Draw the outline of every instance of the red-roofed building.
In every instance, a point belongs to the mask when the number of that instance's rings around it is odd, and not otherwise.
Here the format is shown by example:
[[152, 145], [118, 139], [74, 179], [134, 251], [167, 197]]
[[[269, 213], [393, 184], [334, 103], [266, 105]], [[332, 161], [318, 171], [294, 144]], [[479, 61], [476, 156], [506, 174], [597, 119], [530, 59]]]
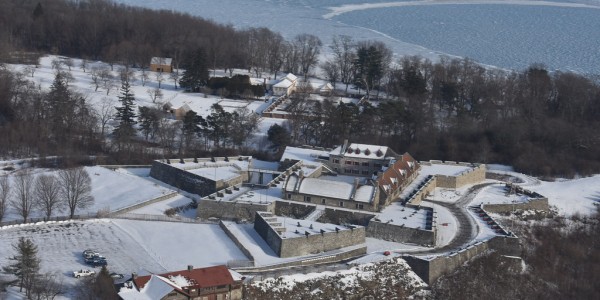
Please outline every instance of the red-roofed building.
[[225, 265], [210, 267], [193, 269], [192, 265], [185, 270], [155, 275], [141, 276], [137, 276], [133, 278], [133, 283], [135, 290], [131, 291], [123, 290], [119, 293], [120, 297], [125, 300], [134, 299], [142, 299], [179, 300], [235, 300], [242, 299], [242, 289], [241, 278], [234, 278], [230, 270]]
[[405, 153], [382, 173], [378, 176], [377, 181], [380, 191], [380, 205], [384, 206], [390, 203], [399, 196], [402, 190], [414, 180], [418, 173], [420, 165], [410, 154]]

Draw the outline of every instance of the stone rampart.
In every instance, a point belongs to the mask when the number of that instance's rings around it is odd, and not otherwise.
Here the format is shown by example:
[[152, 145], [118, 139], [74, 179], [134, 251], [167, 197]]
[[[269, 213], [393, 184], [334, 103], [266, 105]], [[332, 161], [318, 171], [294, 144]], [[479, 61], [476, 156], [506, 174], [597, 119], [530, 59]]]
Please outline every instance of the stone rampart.
[[216, 181], [206, 178], [200, 176], [158, 161], [154, 161], [150, 172], [150, 176], [165, 183], [190, 193], [199, 195], [203, 197], [212, 193], [216, 192]]
[[353, 224], [363, 226], [368, 226], [369, 222], [375, 215], [373, 214], [365, 213], [343, 210], [338, 210], [330, 208], [325, 208], [324, 213], [317, 221], [322, 223], [343, 224]]
[[436, 175], [437, 183], [436, 182], [437, 187], [446, 188], [456, 189], [469, 184], [474, 184], [479, 183], [485, 180], [486, 168], [485, 164], [473, 164], [469, 163], [448, 161], [444, 162], [435, 161], [431, 161], [428, 165], [436, 164], [453, 165], [457, 166], [470, 167], [472, 168], [459, 174], [451, 176], [445, 175]]
[[401, 226], [391, 223], [383, 223], [372, 219], [368, 224], [366, 233], [367, 237], [371, 237], [384, 240], [403, 243], [407, 243], [430, 247], [435, 245], [436, 238], [435, 231], [431, 230], [418, 229]]
[[271, 214], [264, 212], [257, 212], [254, 223], [254, 227], [257, 232], [278, 255], [283, 258], [313, 254], [324, 252], [365, 243], [365, 227], [358, 226], [337, 231], [323, 232], [319, 234], [312, 234], [306, 235], [303, 233], [281, 233], [295, 236], [283, 236], [278, 233], [273, 226], [282, 226], [278, 223], [273, 223], [275, 217]]
[[226, 220], [245, 221], [254, 221], [255, 216], [257, 211], [263, 211], [274, 212], [275, 202], [267, 203], [246, 203], [212, 200], [204, 199], [198, 202], [197, 215], [200, 219], [216, 218]]
[[316, 205], [309, 205], [298, 203], [287, 202], [281, 201], [276, 201], [275, 203], [274, 214], [280, 216], [286, 216], [291, 217], [295, 219], [303, 219], [311, 213], [316, 209]]
[[403, 201], [404, 203], [408, 203], [411, 205], [418, 206], [421, 204], [422, 200], [426, 198], [429, 194], [433, 193], [437, 185], [437, 180], [436, 176], [429, 176], [422, 181], [417, 187], [417, 188], [410, 193]]
[[432, 284], [440, 277], [451, 273], [456, 269], [475, 257], [491, 250], [496, 251], [502, 255], [516, 256], [521, 255], [521, 246], [517, 237], [501, 236], [495, 236], [489, 240], [477, 243], [465, 249], [446, 255], [432, 258], [412, 256], [408, 255], [403, 257], [417, 275], [423, 279], [428, 284]]
[[238, 239], [229, 229], [226, 224], [221, 221], [219, 221], [219, 226], [225, 233], [244, 254], [247, 258], [249, 258], [253, 266], [255, 260], [252, 254], [251, 253]]
[[484, 210], [491, 213], [509, 213], [515, 210], [536, 210], [548, 212], [549, 208], [548, 199], [546, 198], [540, 198], [538, 199], [532, 199], [527, 202], [510, 204], [509, 203], [503, 204], [484, 204], [483, 207]]

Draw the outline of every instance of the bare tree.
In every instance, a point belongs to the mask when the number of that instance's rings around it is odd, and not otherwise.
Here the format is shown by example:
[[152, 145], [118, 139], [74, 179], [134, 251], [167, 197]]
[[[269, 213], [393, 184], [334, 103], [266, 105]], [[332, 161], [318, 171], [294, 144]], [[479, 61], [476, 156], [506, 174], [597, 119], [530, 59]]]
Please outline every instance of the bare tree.
[[136, 80], [137, 80], [134, 70], [127, 66], [119, 69], [119, 73], [121, 80], [122, 81], [126, 81], [132, 83]]
[[155, 75], [156, 80], [158, 83], [158, 88], [161, 88], [161, 84], [163, 80], [164, 82], [164, 77], [162, 72], [156, 72]]
[[141, 70], [140, 81], [141, 79], [142, 86], [146, 86], [145, 85], [149, 78], [148, 72], [146, 68], [144, 67], [142, 67]]
[[59, 72], [62, 71], [62, 67], [64, 63], [61, 59], [54, 59], [53, 61], [52, 59], [51, 65], [52, 69], [56, 70], [55, 71], [55, 72]]
[[156, 103], [156, 100], [161, 99], [163, 98], [163, 94], [161, 89], [157, 88], [153, 88], [155, 89], [148, 89], [147, 92], [151, 99], [152, 99], [152, 103]]
[[23, 70], [23, 72], [27, 74], [31, 77], [35, 77], [34, 76], [36, 70], [35, 66], [31, 65], [26, 66]]
[[308, 34], [301, 34], [296, 36], [293, 43], [295, 48], [298, 53], [298, 57], [302, 74], [304, 75], [305, 79], [308, 77], [310, 71], [318, 62], [318, 56], [320, 52], [322, 44], [321, 40], [316, 36]]
[[99, 108], [95, 109], [95, 114], [97, 118], [100, 123], [101, 131], [101, 136], [104, 137], [106, 127], [109, 120], [114, 116], [115, 110], [115, 100], [111, 98], [107, 97], [103, 97]]
[[35, 205], [41, 210], [45, 213], [47, 220], [51, 217], [53, 212], [56, 210], [61, 211], [63, 203], [60, 198], [60, 187], [57, 180], [55, 176], [51, 175], [39, 175], [35, 182]]
[[66, 169], [58, 171], [59, 183], [61, 190], [62, 199], [69, 210], [69, 217], [73, 219], [76, 209], [83, 209], [89, 207], [94, 204], [94, 199], [91, 193], [91, 179], [87, 171], [82, 167], [78, 167], [76, 168]]
[[179, 75], [179, 71], [180, 70], [176, 69], [171, 73], [170, 72], [169, 78], [173, 80], [174, 84], [174, 88], [176, 89], [178, 88], [177, 83], [178, 82], [180, 77]]
[[35, 277], [31, 291], [33, 299], [41, 299], [52, 300], [65, 292], [65, 286], [60, 275], [55, 273], [45, 273], [39, 275]]
[[99, 77], [102, 83], [103, 88], [106, 90], [106, 94], [108, 95], [111, 89], [115, 87], [116, 85], [114, 78], [114, 77], [111, 73], [111, 71], [107, 68], [102, 68], [99, 73]]
[[101, 85], [102, 83], [100, 76], [101, 72], [101, 69], [98, 67], [93, 67], [90, 72], [90, 75], [93, 83], [95, 87], [95, 90], [96, 92]]
[[70, 73], [71, 71], [71, 69], [74, 65], [74, 63], [73, 59], [69, 58], [67, 58], [63, 60], [63, 64], [68, 67], [69, 71]]
[[353, 42], [351, 37], [343, 35], [333, 37], [332, 45], [330, 46], [333, 53], [334, 57], [333, 63], [335, 63], [339, 72], [339, 76], [342, 83], [346, 84], [346, 92], [349, 84], [353, 82], [354, 65], [353, 63], [356, 58], [356, 55], [353, 48], [354, 48]]
[[321, 67], [327, 76], [327, 80], [332, 84], [334, 88], [336, 87], [336, 83], [339, 79], [340, 73], [338, 64], [332, 61], [327, 61], [323, 63], [322, 62]]
[[23, 219], [24, 222], [26, 222], [32, 210], [34, 203], [34, 175], [28, 171], [20, 171], [14, 178], [14, 195], [10, 202], [11, 205]]
[[85, 58], [81, 60], [80, 66], [84, 73], [86, 72], [86, 69], [89, 65], [89, 61]]
[[0, 179], [0, 220], [1, 222], [3, 218], [6, 213], [8, 206], [11, 194], [10, 195], [11, 190], [11, 186], [10, 184], [9, 177], [7, 176], [1, 176]]

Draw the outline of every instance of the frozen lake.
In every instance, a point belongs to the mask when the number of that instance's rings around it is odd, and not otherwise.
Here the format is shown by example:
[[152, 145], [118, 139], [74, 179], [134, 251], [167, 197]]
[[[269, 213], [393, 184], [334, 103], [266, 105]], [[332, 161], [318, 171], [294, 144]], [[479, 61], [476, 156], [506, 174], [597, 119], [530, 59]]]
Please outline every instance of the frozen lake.
[[279, 32], [288, 39], [299, 33], [309, 33], [317, 35], [327, 44], [335, 34], [351, 35], [355, 40], [375, 39], [385, 42], [399, 55], [419, 55], [432, 59], [444, 54], [472, 58], [484, 64], [513, 69], [522, 69], [533, 63], [543, 63], [550, 69], [570, 70], [586, 73], [600, 73], [600, 7], [600, 1], [583, 0], [573, 1], [528, 1], [524, 0], [492, 1], [400, 1], [370, 0], [219, 0], [116, 0], [116, 2], [152, 8], [180, 11], [210, 19], [220, 23], [230, 24], [237, 28], [256, 27], [266, 27]]

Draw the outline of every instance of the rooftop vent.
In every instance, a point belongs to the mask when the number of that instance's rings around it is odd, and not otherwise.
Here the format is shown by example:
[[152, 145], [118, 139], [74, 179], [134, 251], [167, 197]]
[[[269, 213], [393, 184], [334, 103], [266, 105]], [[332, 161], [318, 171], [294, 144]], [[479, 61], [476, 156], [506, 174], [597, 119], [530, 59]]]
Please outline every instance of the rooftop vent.
[[382, 153], [381, 149], [378, 149], [376, 152], [376, 156], [379, 157], [383, 156], [383, 151]]

